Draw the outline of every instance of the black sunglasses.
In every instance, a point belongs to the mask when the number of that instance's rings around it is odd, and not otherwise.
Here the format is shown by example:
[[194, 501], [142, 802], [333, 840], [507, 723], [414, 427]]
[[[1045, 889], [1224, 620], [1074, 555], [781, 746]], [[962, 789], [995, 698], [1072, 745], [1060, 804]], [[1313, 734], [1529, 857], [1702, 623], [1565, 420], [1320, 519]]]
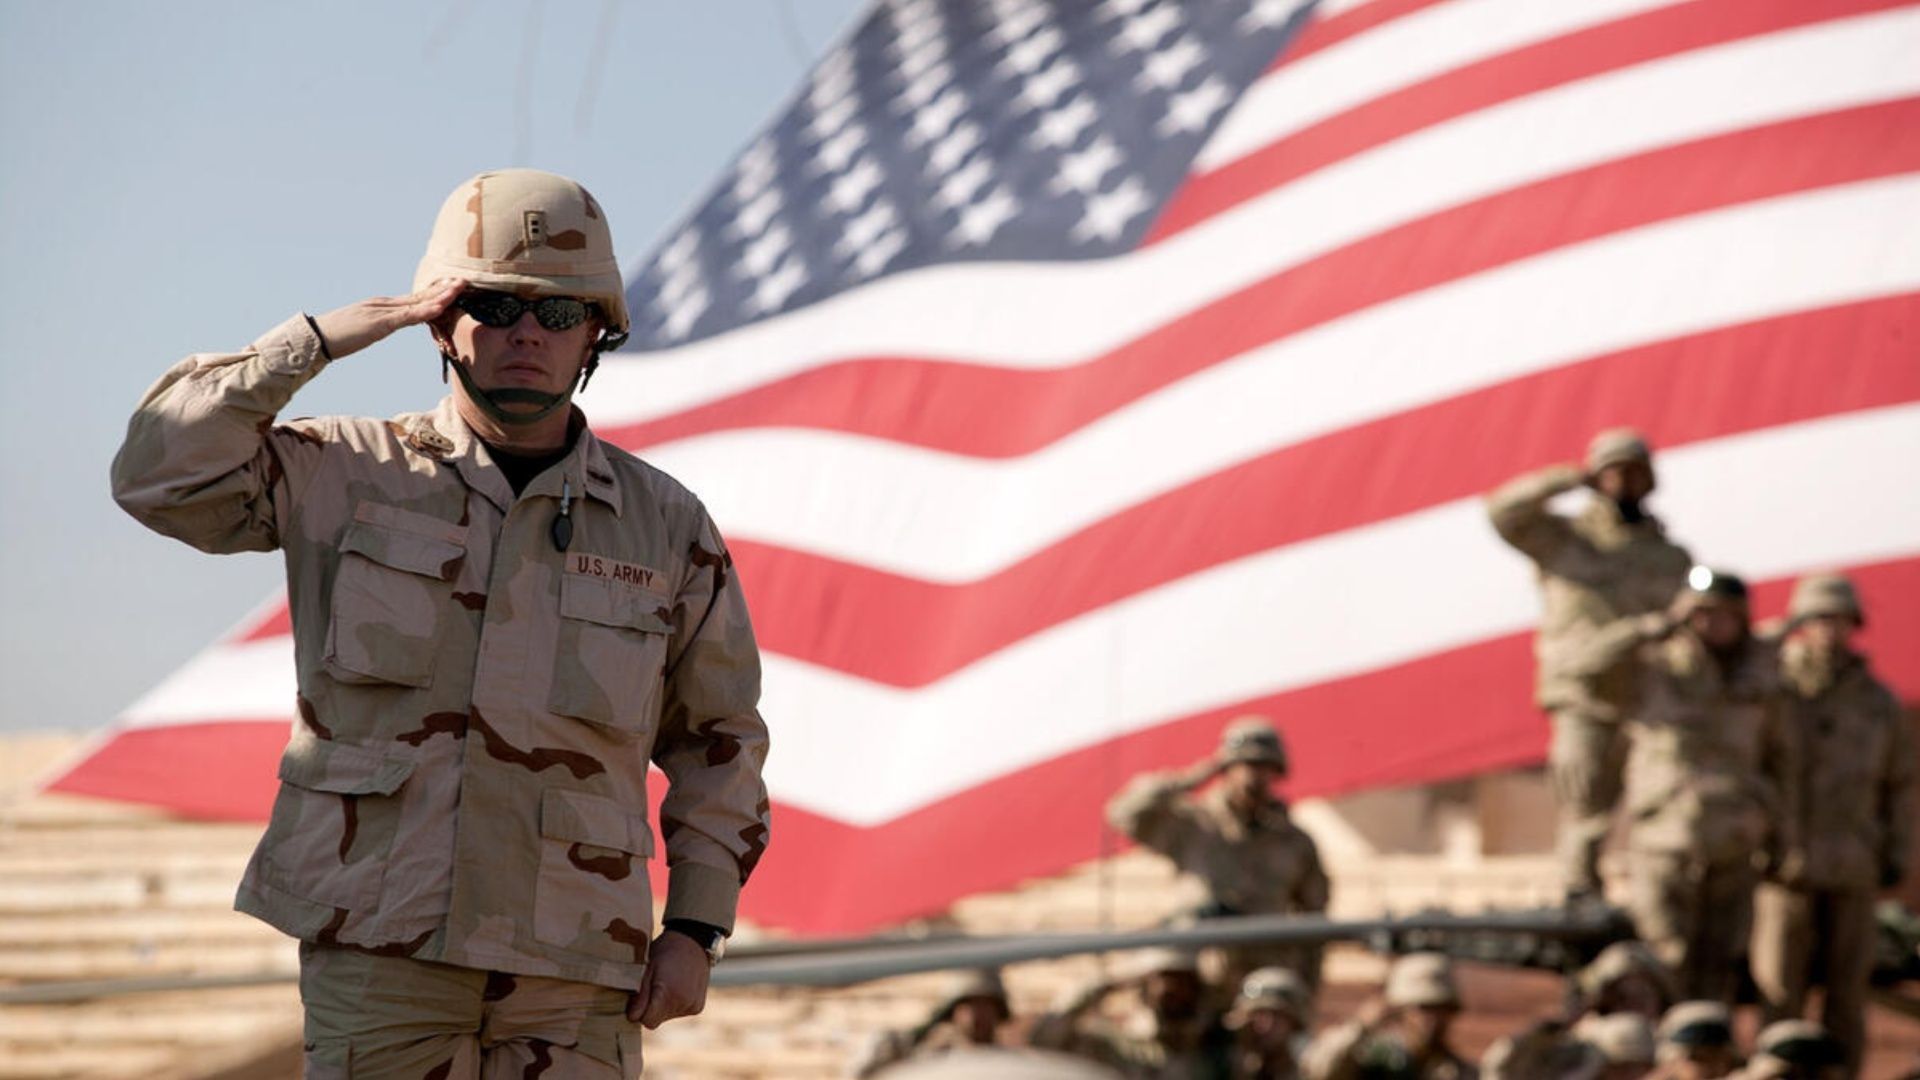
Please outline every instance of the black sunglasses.
[[601, 313], [597, 303], [572, 297], [547, 296], [525, 301], [509, 293], [488, 290], [466, 289], [454, 300], [455, 305], [483, 325], [495, 328], [505, 328], [517, 322], [523, 311], [531, 309], [539, 325], [548, 331], [563, 331], [579, 325], [589, 317]]

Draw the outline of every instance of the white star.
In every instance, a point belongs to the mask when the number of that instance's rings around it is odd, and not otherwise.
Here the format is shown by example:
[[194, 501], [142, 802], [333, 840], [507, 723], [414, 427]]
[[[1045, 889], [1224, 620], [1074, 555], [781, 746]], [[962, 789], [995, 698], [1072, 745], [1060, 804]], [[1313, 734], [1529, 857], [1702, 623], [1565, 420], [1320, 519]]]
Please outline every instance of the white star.
[[816, 113], [808, 124], [809, 133], [815, 141], [824, 140], [843, 129], [847, 123], [857, 112], [860, 104], [857, 97], [850, 95], [841, 98], [826, 108]]
[[963, 210], [955, 228], [948, 238], [951, 246], [980, 246], [986, 244], [1004, 224], [1017, 215], [1020, 204], [1003, 188], [996, 188], [986, 199]]
[[897, 69], [905, 79], [915, 78], [930, 68], [946, 60], [947, 55], [945, 39], [935, 38], [909, 51], [901, 59]]
[[692, 258], [698, 248], [699, 240], [698, 232], [691, 228], [682, 230], [671, 242], [662, 249], [657, 261], [659, 266], [669, 275], [678, 270]]
[[756, 278], [767, 274], [791, 246], [791, 233], [784, 223], [775, 223], [759, 238], [745, 246], [739, 260], [744, 271], [740, 276]]
[[949, 172], [961, 163], [982, 141], [981, 128], [970, 120], [963, 120], [935, 144], [929, 154], [929, 169], [935, 176]]
[[1039, 32], [1015, 44], [1007, 50], [999, 65], [1003, 73], [1010, 72], [1026, 75], [1039, 70], [1064, 42], [1064, 37], [1057, 27], [1049, 26]]
[[662, 331], [670, 339], [680, 339], [685, 337], [700, 315], [706, 311], [710, 303], [710, 295], [706, 289], [701, 288], [666, 310]]
[[1145, 7], [1154, 2], [1154, 0], [1105, 0], [1100, 6], [1100, 13], [1103, 18], [1121, 18], [1130, 17], [1136, 14]]
[[898, 223], [898, 215], [893, 205], [883, 198], [875, 201], [873, 206], [848, 222], [836, 246], [836, 250], [844, 254], [857, 252], [871, 244], [883, 233]]
[[956, 209], [971, 202], [980, 189], [991, 179], [994, 169], [994, 163], [991, 158], [983, 155], [947, 176], [933, 200], [944, 209]]
[[884, 178], [884, 172], [872, 158], [863, 157], [849, 170], [833, 181], [823, 201], [839, 213], [850, 214], [859, 209]]
[[900, 97], [901, 101], [895, 107], [903, 112], [922, 107], [944, 89], [951, 80], [952, 72], [951, 66], [944, 61], [913, 77], [903, 86]]
[[817, 110], [828, 107], [852, 90], [856, 82], [854, 72], [850, 64], [829, 69], [824, 65], [815, 72], [807, 97], [809, 104]]
[[1114, 191], [1092, 196], [1087, 201], [1083, 218], [1071, 231], [1074, 239], [1085, 240], [1096, 238], [1110, 241], [1119, 238], [1128, 222], [1152, 205], [1146, 191], [1135, 177], [1129, 177]]
[[969, 103], [965, 93], [956, 86], [950, 86], [941, 96], [915, 112], [911, 119], [911, 128], [907, 140], [910, 145], [918, 146], [946, 134], [966, 111]]
[[1097, 191], [1106, 174], [1122, 161], [1123, 155], [1117, 146], [1102, 134], [1084, 150], [1063, 155], [1058, 173], [1051, 183], [1051, 187], [1058, 192], [1076, 191], [1083, 195], [1090, 195]]
[[1078, 83], [1081, 74], [1077, 65], [1070, 57], [1062, 56], [1051, 66], [1041, 73], [1031, 76], [1025, 80], [1019, 98], [1024, 109], [1047, 109], [1052, 107], [1061, 97]]
[[997, 5], [993, 24], [988, 28], [987, 35], [996, 45], [1008, 45], [1025, 37], [1035, 29], [1048, 21], [1049, 16], [1044, 8], [1032, 5]]
[[1136, 85], [1144, 89], [1151, 86], [1167, 91], [1175, 90], [1191, 71], [1205, 59], [1207, 50], [1191, 37], [1182, 36], [1169, 46], [1146, 57], [1141, 74], [1136, 79]]
[[853, 52], [843, 45], [832, 50], [818, 63], [814, 74], [815, 84], [842, 79], [851, 80], [856, 68], [856, 60]]
[[1114, 52], [1152, 49], [1181, 21], [1177, 8], [1163, 7], [1129, 18], [1119, 31], [1114, 42]]
[[1231, 95], [1225, 84], [1210, 76], [1194, 89], [1173, 95], [1169, 102], [1167, 113], [1156, 126], [1156, 132], [1163, 136], [1186, 132], [1203, 132], [1216, 114], [1230, 102]]
[[863, 277], [871, 277], [880, 272], [907, 246], [909, 234], [904, 230], [895, 230], [880, 237], [870, 244], [862, 248], [854, 258], [854, 263]]
[[686, 273], [676, 274], [667, 278], [662, 284], [658, 293], [660, 299], [666, 306], [676, 306], [701, 285], [702, 279], [698, 269], [689, 267]]
[[1098, 110], [1089, 97], [1078, 97], [1063, 106], [1043, 115], [1033, 136], [1034, 140], [1041, 145], [1063, 150], [1072, 146], [1086, 128], [1098, 119]]
[[1292, 16], [1298, 0], [1255, 0], [1254, 5], [1239, 19], [1238, 28], [1241, 32], [1250, 32], [1277, 27], [1285, 24]]
[[865, 145], [867, 137], [866, 129], [859, 125], [851, 125], [820, 145], [811, 166], [819, 173], [829, 174], [843, 170]]
[[741, 205], [735, 216], [733, 226], [741, 236], [750, 238], [759, 235], [771, 218], [781, 209], [784, 201], [780, 187], [769, 187], [753, 200]]
[[760, 279], [748, 303], [756, 313], [765, 313], [778, 309], [806, 281], [807, 273], [801, 260], [796, 257], [787, 259], [774, 273]]
[[737, 177], [734, 187], [737, 200], [743, 202], [749, 199], [777, 174], [777, 152], [771, 140], [763, 136], [743, 153], [736, 164]]

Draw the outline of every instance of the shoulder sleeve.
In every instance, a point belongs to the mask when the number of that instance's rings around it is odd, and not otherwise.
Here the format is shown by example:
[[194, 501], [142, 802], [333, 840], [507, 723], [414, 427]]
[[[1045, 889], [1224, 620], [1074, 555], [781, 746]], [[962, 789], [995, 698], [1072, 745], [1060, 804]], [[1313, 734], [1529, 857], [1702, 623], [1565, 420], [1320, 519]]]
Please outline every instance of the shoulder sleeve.
[[743, 594], [728, 551], [716, 528], [702, 509], [699, 530], [687, 553], [687, 573], [670, 613], [676, 628], [668, 659], [662, 725], [652, 755], [671, 785], [662, 803], [660, 829], [667, 848], [669, 883], [664, 919], [692, 918], [731, 931], [740, 890], [762, 855], [770, 837], [770, 804], [761, 774], [770, 739], [757, 709], [760, 690], [760, 661]]
[[175, 365], [142, 397], [111, 469], [114, 498], [126, 511], [151, 529], [210, 552], [274, 550], [305, 489], [337, 435], [333, 420], [306, 420], [275, 426], [274, 417], [326, 361], [320, 342], [304, 316], [293, 317], [239, 353], [193, 355]]

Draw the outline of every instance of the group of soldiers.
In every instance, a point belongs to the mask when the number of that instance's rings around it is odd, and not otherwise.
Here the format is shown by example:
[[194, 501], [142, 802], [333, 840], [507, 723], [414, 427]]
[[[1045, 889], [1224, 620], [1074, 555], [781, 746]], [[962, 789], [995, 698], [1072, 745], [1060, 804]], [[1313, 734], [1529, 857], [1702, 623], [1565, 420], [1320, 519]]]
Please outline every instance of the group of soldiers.
[[[1620, 428], [1596, 436], [1582, 465], [1558, 465], [1514, 479], [1488, 498], [1494, 530], [1536, 564], [1544, 603], [1538, 639], [1538, 702], [1552, 720], [1548, 775], [1560, 809], [1558, 852], [1570, 907], [1601, 903], [1600, 854], [1623, 808], [1629, 911], [1640, 940], [1611, 947], [1576, 977], [1568, 1013], [1496, 1043], [1478, 1067], [1455, 1053], [1448, 1034], [1463, 1002], [1449, 959], [1431, 952], [1396, 960], [1380, 995], [1349, 1020], [1309, 1038], [1320, 977], [1320, 951], [1295, 945], [1238, 947], [1197, 954], [1155, 949], [1115, 979], [1096, 982], [1032, 1021], [1017, 1025], [997, 972], [968, 973], [921, 1027], [882, 1036], [855, 1071], [863, 1077], [960, 1048], [1000, 1044], [1017, 1029], [1024, 1045], [1066, 1053], [1129, 1077], [1337, 1078], [1387, 1076], [1454, 1078], [1821, 1076], [1856, 1074], [1862, 1054], [1877, 891], [1901, 881], [1915, 814], [1913, 751], [1899, 703], [1850, 643], [1867, 617], [1852, 582], [1834, 574], [1800, 580], [1783, 621], [1756, 628], [1742, 580], [1698, 565], [1644, 506], [1656, 483], [1652, 454], [1640, 434]], [[1331, 886], [1315, 845], [1273, 790], [1289, 769], [1283, 738], [1266, 718], [1244, 717], [1226, 725], [1217, 754], [1186, 770], [1141, 775], [1110, 800], [1108, 822], [1206, 887], [1200, 917], [1324, 912]], [[1731, 1007], [1748, 968], [1761, 993], [1764, 1029], [1748, 1061], [1734, 1041]], [[1811, 984], [1825, 986], [1821, 1024], [1800, 1019]], [[1554, 509], [1560, 495], [1586, 488], [1587, 504], [1571, 517]], [[1122, 990], [1133, 1012], [1115, 1017]]]

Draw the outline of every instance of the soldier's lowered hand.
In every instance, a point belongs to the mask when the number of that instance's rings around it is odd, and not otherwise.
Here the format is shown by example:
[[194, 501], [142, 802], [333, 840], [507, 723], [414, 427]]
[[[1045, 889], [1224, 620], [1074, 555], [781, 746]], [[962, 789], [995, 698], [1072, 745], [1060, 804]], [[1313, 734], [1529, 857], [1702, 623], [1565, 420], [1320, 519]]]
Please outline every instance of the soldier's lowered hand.
[[693, 939], [683, 934], [669, 931], [656, 936], [650, 951], [644, 986], [629, 997], [627, 1017], [651, 1030], [672, 1019], [695, 1015], [703, 1011], [707, 994], [711, 963], [708, 953]]
[[313, 321], [331, 359], [337, 360], [362, 350], [403, 328], [432, 321], [443, 316], [468, 283], [458, 278], [442, 278], [413, 293], [401, 296], [374, 297], [345, 306], [317, 317]]

